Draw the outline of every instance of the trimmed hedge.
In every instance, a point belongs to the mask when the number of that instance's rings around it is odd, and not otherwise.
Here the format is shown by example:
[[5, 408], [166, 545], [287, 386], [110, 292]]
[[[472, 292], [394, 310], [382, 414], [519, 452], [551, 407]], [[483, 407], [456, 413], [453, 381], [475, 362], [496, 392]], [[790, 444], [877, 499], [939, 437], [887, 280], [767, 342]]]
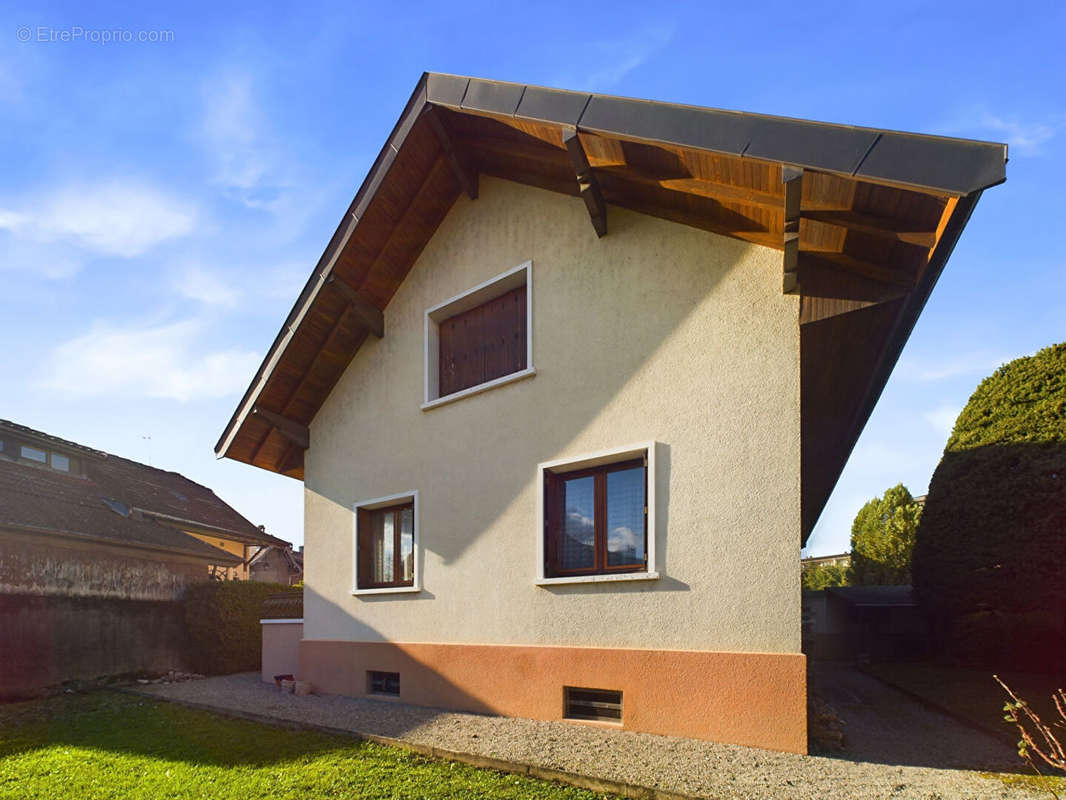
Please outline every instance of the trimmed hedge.
[[[961, 659], [988, 650], [986, 636], [999, 641], [1016, 656], [1042, 661], [1063, 647], [1063, 618], [1066, 611], [1066, 346], [1065, 342], [1006, 364], [980, 384], [958, 419], [932, 480], [916, 538], [912, 567], [916, 593], [938, 627], [938, 632]], [[1006, 636], [1006, 628], [1014, 628], [1020, 636]]]
[[[246, 581], [196, 583], [188, 588], [184, 597], [186, 626], [188, 634], [190, 664], [195, 671], [204, 674], [226, 674], [258, 670], [261, 666], [261, 613], [264, 602], [268, 596], [292, 590], [284, 584]], [[302, 595], [302, 589], [293, 593]]]

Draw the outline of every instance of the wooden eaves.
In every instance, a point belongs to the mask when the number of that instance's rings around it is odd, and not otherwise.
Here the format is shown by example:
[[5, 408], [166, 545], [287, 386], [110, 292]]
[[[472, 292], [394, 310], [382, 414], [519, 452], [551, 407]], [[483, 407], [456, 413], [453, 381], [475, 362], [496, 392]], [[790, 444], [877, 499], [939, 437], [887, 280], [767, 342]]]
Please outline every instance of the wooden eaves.
[[782, 251], [782, 290], [800, 298], [803, 539], [808, 536], [915, 322], [982, 191], [1005, 180], [1006, 145], [707, 109], [429, 73], [419, 83], [216, 446], [216, 453], [300, 479], [314, 415], [366, 337], [387, 335], [381, 313], [430, 238], [460, 195], [476, 199], [478, 174], [486, 174], [583, 198], [590, 221], [590, 235], [607, 235], [609, 206], [623, 207]]

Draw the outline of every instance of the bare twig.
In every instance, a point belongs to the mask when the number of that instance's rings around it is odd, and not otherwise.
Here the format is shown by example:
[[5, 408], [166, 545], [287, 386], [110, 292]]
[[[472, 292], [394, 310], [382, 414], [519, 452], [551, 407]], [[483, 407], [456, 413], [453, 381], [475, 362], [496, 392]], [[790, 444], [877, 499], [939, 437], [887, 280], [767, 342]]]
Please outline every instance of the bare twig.
[[[1066, 730], [1066, 693], [1060, 688], [1051, 696], [1061, 720], [1050, 724], [1043, 723], [1038, 714], [1029, 707], [1028, 703], [1017, 696], [998, 675], [993, 675], [994, 680], [1001, 686], [1011, 699], [1003, 708], [1005, 713], [1004, 720], [1013, 723], [1017, 728], [1021, 736], [1018, 746], [1019, 756], [1025, 760], [1037, 775], [1044, 777], [1033, 758], [1034, 753], [1054, 769], [1066, 771], [1066, 750], [1053, 729]], [[1043, 746], [1037, 744], [1036, 736], [1026, 727], [1029, 723], [1043, 742]], [[1048, 782], [1045, 787], [1058, 800], [1059, 796]]]

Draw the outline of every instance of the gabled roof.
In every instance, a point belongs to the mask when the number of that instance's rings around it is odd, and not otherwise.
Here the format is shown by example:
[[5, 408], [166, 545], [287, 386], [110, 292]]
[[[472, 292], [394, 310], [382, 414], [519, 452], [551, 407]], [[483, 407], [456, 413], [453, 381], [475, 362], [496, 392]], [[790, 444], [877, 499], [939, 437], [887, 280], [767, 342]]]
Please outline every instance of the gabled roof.
[[302, 573], [303, 569], [303, 552], [294, 550], [290, 547], [278, 547], [272, 546], [261, 549], [249, 562], [249, 567], [256, 565], [261, 561], [265, 561], [272, 553], [276, 552], [280, 554], [288, 570], [292, 573]]
[[421, 79], [217, 444], [215, 453], [301, 479], [309, 423], [366, 337], [385, 335], [382, 311], [460, 194], [475, 198], [480, 173], [583, 198], [597, 236], [607, 233], [610, 206], [623, 207], [782, 251], [782, 291], [800, 296], [803, 428], [803, 539], [808, 535], [981, 191], [1005, 180], [1006, 145], [580, 93], [427, 72]]
[[11, 460], [7, 453], [0, 457], [0, 527], [100, 539], [212, 558], [215, 563], [241, 563], [239, 559], [182, 532], [179, 528], [218, 535], [252, 543], [288, 545], [280, 539], [265, 534], [207, 488], [180, 475], [97, 450], [5, 420], [0, 420], [0, 439], [37, 445], [82, 458], [85, 475], [64, 473]]

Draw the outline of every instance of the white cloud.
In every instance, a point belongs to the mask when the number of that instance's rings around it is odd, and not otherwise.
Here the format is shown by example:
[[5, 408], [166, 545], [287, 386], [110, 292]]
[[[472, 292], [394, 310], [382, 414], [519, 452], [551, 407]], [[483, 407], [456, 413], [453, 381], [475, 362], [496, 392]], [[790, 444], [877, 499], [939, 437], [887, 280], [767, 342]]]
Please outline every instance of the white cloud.
[[139, 256], [166, 242], [185, 236], [193, 230], [196, 217], [195, 210], [188, 204], [146, 184], [133, 181], [108, 181], [94, 184], [71, 184], [0, 210], [0, 251], [4, 268], [31, 271], [52, 278], [74, 274], [88, 256], [106, 256], [128, 258]]
[[900, 361], [897, 371], [903, 378], [922, 382], [935, 381], [970, 375], [986, 376], [1011, 359], [1007, 356], [987, 351], [975, 351], [971, 352], [945, 356], [941, 359], [934, 362], [928, 361], [921, 362], [905, 358]]
[[951, 122], [941, 127], [941, 132], [948, 135], [979, 136], [1007, 141], [1011, 155], [1035, 156], [1042, 154], [1044, 144], [1056, 137], [1066, 124], [1066, 114], [1050, 115], [1042, 119], [1024, 119], [1016, 115], [996, 113], [980, 107], [966, 110], [957, 114]]
[[923, 418], [931, 425], [946, 437], [950, 435], [954, 427], [956, 420], [963, 409], [959, 406], [947, 405], [941, 405], [934, 409], [923, 413]]
[[1026, 121], [989, 114], [985, 114], [979, 122], [979, 126], [1006, 139], [1012, 154], [1031, 155], [1039, 155], [1043, 144], [1055, 137], [1062, 124], [1061, 121], [1050, 123], [1034, 121]]
[[581, 49], [590, 62], [585, 71], [576, 68], [560, 76], [555, 83], [562, 86], [571, 86], [578, 90], [601, 91], [617, 85], [627, 74], [640, 67], [658, 52], [667, 46], [674, 37], [674, 26], [661, 24], [641, 28], [624, 37], [587, 43]]
[[214, 165], [213, 181], [231, 198], [248, 208], [270, 214], [283, 234], [299, 234], [315, 205], [315, 197], [309, 195], [310, 189], [315, 183], [304, 176], [286, 152], [286, 147], [273, 122], [260, 108], [252, 74], [232, 69], [215, 75], [204, 86], [204, 108], [197, 135]]
[[211, 79], [205, 88], [205, 107], [201, 133], [209, 146], [216, 163], [216, 181], [227, 188], [249, 192], [261, 186], [269, 173], [275, 168], [275, 155], [263, 139], [264, 120], [253, 99], [251, 77], [245, 73], [230, 72]]
[[217, 276], [197, 266], [190, 266], [179, 273], [174, 280], [174, 287], [181, 296], [206, 304], [227, 307], [234, 307], [240, 298], [240, 292], [235, 288], [226, 284]]
[[608, 550], [615, 552], [633, 552], [642, 553], [643, 549], [643, 532], [639, 534], [628, 527], [624, 526], [620, 526], [613, 529], [608, 536]]
[[52, 351], [46, 361], [40, 383], [49, 388], [73, 394], [104, 396], [118, 394], [170, 399], [185, 402], [195, 399], [221, 397], [241, 391], [258, 365], [259, 357], [256, 353], [234, 349], [209, 351], [201, 340], [204, 325], [199, 321], [192, 319], [169, 323], [122, 327], [104, 322], [95, 323], [89, 332], [61, 344]]

